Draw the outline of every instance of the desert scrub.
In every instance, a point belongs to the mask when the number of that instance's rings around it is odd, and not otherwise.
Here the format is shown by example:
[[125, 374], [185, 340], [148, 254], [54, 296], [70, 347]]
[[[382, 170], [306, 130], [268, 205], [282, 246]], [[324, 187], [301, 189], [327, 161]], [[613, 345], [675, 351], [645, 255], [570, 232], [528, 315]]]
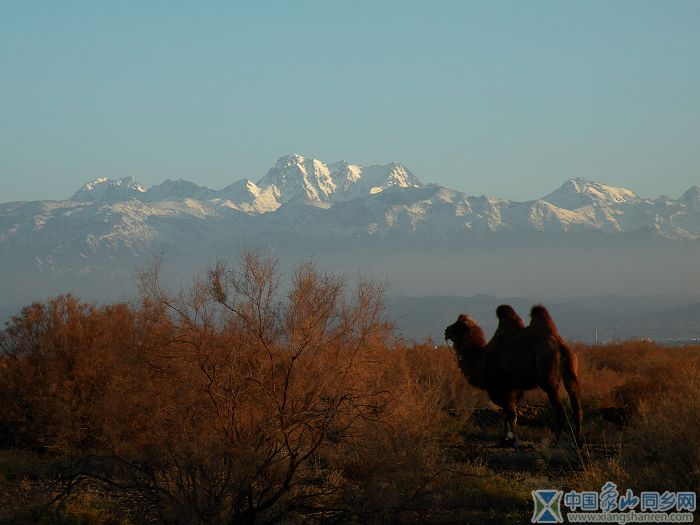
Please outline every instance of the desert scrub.
[[697, 441], [700, 434], [700, 371], [694, 369], [675, 375], [675, 384], [667, 389], [656, 400], [645, 399], [639, 403], [637, 417], [633, 419], [625, 436], [622, 449], [622, 459], [623, 465], [640, 490], [700, 491], [700, 446]]
[[[515, 523], [529, 520], [532, 489], [566, 484], [588, 490], [605, 482], [631, 479], [655, 490], [698, 489], [698, 377], [689, 372], [700, 366], [700, 348], [669, 349], [648, 342], [630, 341], [595, 347], [576, 346], [582, 364], [584, 431], [596, 447], [583, 463], [572, 449], [548, 449], [550, 407], [523, 407], [522, 422], [532, 447], [522, 450], [493, 450], [491, 441], [502, 425], [500, 413], [485, 409], [486, 395], [470, 386], [457, 365], [453, 349], [432, 344], [412, 345], [395, 337], [383, 311], [381, 283], [361, 281], [354, 286], [305, 264], [292, 275], [290, 289], [281, 290], [275, 262], [247, 253], [233, 269], [219, 264], [186, 290], [171, 292], [159, 281], [157, 265], [143, 274], [141, 298], [130, 303], [94, 306], [69, 295], [25, 307], [0, 335], [0, 427], [4, 449], [0, 449], [0, 523], [125, 523], [228, 523], [423, 522]], [[631, 418], [614, 420], [627, 407]]]

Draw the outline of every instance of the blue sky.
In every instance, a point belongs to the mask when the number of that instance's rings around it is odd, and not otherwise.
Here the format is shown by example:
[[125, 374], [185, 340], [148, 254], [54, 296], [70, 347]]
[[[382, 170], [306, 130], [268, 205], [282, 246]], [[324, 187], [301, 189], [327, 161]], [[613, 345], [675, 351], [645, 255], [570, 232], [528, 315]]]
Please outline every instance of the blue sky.
[[180, 176], [218, 189], [242, 177], [259, 179], [279, 156], [294, 152], [331, 162], [342, 159], [364, 164], [402, 161], [421, 178], [471, 193], [527, 200], [548, 193], [568, 178], [581, 176], [631, 188], [644, 196], [677, 195], [700, 180], [700, 1], [466, 2], [355, 1], [351, 2], [206, 2], [148, 1], [92, 2], [3, 0], [0, 9], [0, 201], [67, 197], [88, 179], [131, 175], [149, 185]]

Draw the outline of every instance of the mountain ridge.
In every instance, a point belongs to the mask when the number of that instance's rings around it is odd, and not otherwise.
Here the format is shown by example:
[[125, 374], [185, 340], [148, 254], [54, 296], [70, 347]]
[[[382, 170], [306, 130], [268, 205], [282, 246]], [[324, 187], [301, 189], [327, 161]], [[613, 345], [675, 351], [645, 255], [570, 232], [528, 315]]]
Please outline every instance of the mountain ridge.
[[612, 290], [621, 293], [681, 291], [695, 286], [695, 263], [700, 254], [700, 188], [692, 187], [679, 198], [642, 199], [632, 191], [585, 179], [568, 179], [559, 188], [538, 199], [521, 201], [473, 195], [433, 183], [425, 183], [399, 162], [364, 167], [344, 161], [328, 164], [296, 154], [280, 158], [258, 182], [244, 178], [217, 190], [181, 179], [166, 181], [147, 188], [135, 179], [98, 179], [79, 188], [74, 199], [0, 203], [0, 287], [7, 295], [0, 300], [17, 304], [42, 292], [88, 290], [87, 297], [103, 297], [93, 290], [134, 288], [133, 271], [152, 256], [162, 254], [172, 257], [181, 278], [217, 259], [235, 257], [244, 248], [262, 249], [288, 262], [314, 257], [332, 269], [353, 272], [370, 267], [393, 282], [401, 293], [446, 291], [533, 294], [541, 285], [568, 295]]
[[[517, 201], [484, 196], [477, 197], [436, 184], [425, 184], [405, 166], [396, 162], [380, 165], [363, 166], [343, 161], [327, 164], [319, 160], [292, 154], [281, 157], [257, 182], [244, 178], [217, 190], [182, 179], [169, 179], [148, 189], [131, 177], [116, 179], [99, 178], [84, 185], [68, 201], [117, 206], [119, 202], [138, 201], [145, 206], [121, 206], [141, 216], [162, 216], [177, 213], [201, 217], [204, 209], [213, 220], [237, 212], [249, 215], [262, 215], [275, 212], [285, 205], [303, 203], [325, 211], [315, 218], [327, 225], [325, 236], [337, 235], [350, 238], [394, 235], [451, 237], [455, 235], [485, 235], [506, 232], [539, 231], [559, 235], [575, 235], [584, 232], [597, 232], [611, 234], [648, 230], [655, 235], [679, 241], [700, 239], [700, 188], [693, 186], [677, 199], [662, 196], [656, 199], [643, 199], [630, 190], [583, 178], [568, 179], [559, 188], [540, 198], [528, 201]], [[307, 232], [310, 236], [320, 229], [317, 224]], [[357, 219], [349, 225], [348, 217], [355, 215]], [[279, 224], [281, 232], [286, 224]]]
[[240, 179], [219, 190], [212, 189], [184, 179], [170, 179], [146, 189], [144, 185], [130, 176], [117, 179], [98, 178], [85, 184], [68, 199], [83, 202], [115, 202], [132, 198], [145, 202], [158, 202], [190, 198], [198, 200], [227, 199], [233, 190], [245, 186], [251, 195], [272, 194], [279, 205], [298, 198], [310, 201], [329, 202], [335, 200], [345, 200], [375, 193], [391, 187], [422, 187], [420, 180], [403, 165], [395, 162], [382, 165], [363, 166], [342, 161], [327, 164], [317, 159], [308, 159], [298, 154], [282, 156], [256, 183], [249, 179]]

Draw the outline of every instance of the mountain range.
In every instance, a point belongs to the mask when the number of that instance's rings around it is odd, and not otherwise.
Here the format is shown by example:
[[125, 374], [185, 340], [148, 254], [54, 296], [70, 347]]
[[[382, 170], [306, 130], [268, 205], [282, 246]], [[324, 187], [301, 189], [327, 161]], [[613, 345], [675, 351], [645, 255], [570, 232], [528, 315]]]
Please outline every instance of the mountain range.
[[[120, 242], [127, 246], [143, 237], [168, 242], [167, 232], [158, 225], [164, 220], [184, 220], [202, 226], [202, 221], [209, 222], [203, 230], [209, 230], [213, 223], [229, 222], [241, 216], [254, 217], [270, 214], [265, 220], [247, 221], [246, 226], [256, 226], [282, 234], [291, 233], [306, 236], [329, 236], [348, 238], [382, 238], [393, 235], [420, 235], [448, 239], [458, 235], [474, 233], [483, 235], [529, 231], [569, 234], [589, 232], [618, 233], [648, 231], [661, 237], [677, 240], [700, 239], [700, 188], [693, 186], [677, 199], [663, 196], [653, 199], [640, 198], [632, 191], [581, 178], [568, 180], [561, 187], [539, 199], [522, 202], [483, 196], [477, 197], [435, 184], [424, 184], [406, 167], [397, 163], [366, 167], [342, 161], [330, 164], [298, 155], [281, 157], [258, 183], [248, 179], [237, 180], [219, 191], [184, 180], [168, 180], [147, 189], [131, 176], [115, 180], [100, 178], [86, 184], [65, 201], [44, 201], [40, 203], [8, 203], [0, 206], [0, 243], [32, 232], [21, 228], [26, 221], [35, 225], [34, 231], [46, 228], [49, 223], [72, 215], [86, 220], [89, 216], [109, 217], [110, 231], [94, 236], [88, 244], [92, 248], [95, 244]], [[303, 216], [314, 216], [305, 232]], [[142, 226], [141, 237], [131, 226]]]
[[258, 182], [244, 178], [218, 190], [184, 180], [169, 180], [148, 188], [130, 176], [119, 179], [98, 178], [82, 186], [67, 200], [0, 203], [0, 287], [3, 291], [0, 308], [8, 309], [57, 292], [72, 291], [92, 299], [107, 300], [133, 293], [135, 268], [162, 254], [180, 283], [218, 259], [231, 259], [244, 248], [260, 248], [291, 265], [309, 257], [323, 267], [349, 275], [366, 275], [387, 279], [395, 295], [525, 295], [536, 298], [569, 295], [617, 294], [646, 295], [700, 292], [696, 269], [700, 256], [700, 188], [694, 186], [678, 197], [642, 198], [630, 190], [583, 178], [571, 179], [540, 199], [521, 201], [473, 195], [432, 183], [425, 183], [401, 163], [367, 166], [342, 161], [329, 164], [295, 154], [280, 158]]

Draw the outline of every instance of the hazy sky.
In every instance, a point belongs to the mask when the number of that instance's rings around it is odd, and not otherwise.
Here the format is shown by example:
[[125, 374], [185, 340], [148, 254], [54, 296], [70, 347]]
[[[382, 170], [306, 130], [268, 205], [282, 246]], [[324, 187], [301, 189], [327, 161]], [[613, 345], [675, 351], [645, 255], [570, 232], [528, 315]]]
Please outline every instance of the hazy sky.
[[582, 176], [633, 189], [644, 196], [677, 195], [700, 180], [700, 1], [479, 2], [371, 1], [204, 2], [146, 1], [91, 2], [4, 0], [0, 4], [0, 201], [67, 197], [84, 182], [99, 177], [134, 176], [149, 185], [180, 176], [218, 189], [243, 176], [258, 180], [279, 156], [294, 152], [331, 162], [342, 159], [362, 164], [402, 161], [425, 181], [433, 181], [474, 194], [526, 199], [547, 194], [568, 178]]

